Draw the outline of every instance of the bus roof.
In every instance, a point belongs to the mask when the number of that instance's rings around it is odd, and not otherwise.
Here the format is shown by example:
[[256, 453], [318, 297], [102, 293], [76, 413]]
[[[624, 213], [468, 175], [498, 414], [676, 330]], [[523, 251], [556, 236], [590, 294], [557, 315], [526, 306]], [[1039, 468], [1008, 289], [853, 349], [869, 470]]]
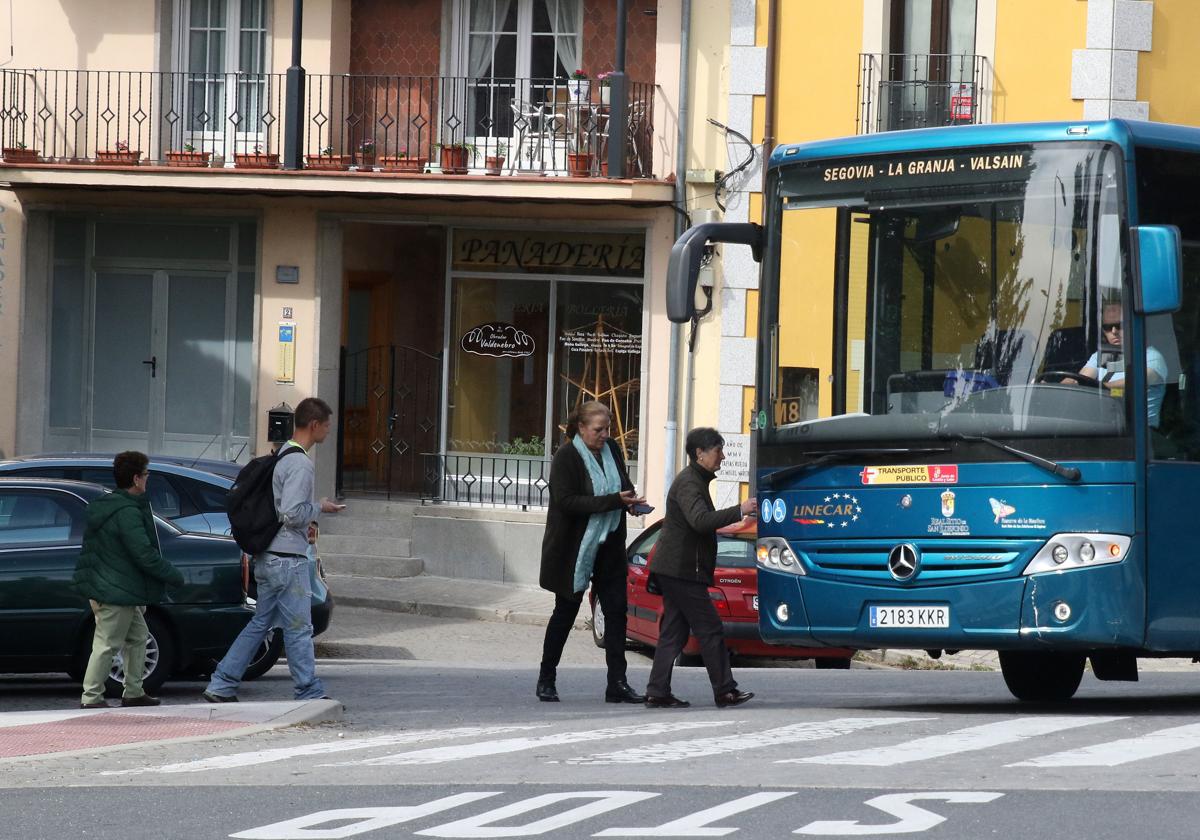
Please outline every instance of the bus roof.
[[1128, 155], [1135, 144], [1163, 148], [1200, 150], [1200, 128], [1154, 122], [1113, 119], [1105, 121], [1014, 123], [954, 126], [883, 132], [794, 144], [782, 144], [775, 148], [768, 163], [771, 168], [803, 160], [848, 157], [873, 154], [1055, 141], [1099, 141], [1117, 143]]

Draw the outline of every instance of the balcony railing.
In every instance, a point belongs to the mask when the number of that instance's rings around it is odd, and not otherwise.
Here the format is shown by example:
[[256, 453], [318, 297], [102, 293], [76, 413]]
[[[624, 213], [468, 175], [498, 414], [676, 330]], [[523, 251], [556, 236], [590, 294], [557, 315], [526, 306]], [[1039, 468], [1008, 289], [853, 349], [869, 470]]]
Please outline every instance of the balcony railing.
[[[307, 75], [301, 115], [285, 112], [285, 74], [208, 74], [128, 71], [4, 70], [0, 72], [0, 138], [11, 162], [186, 165], [211, 168], [231, 167], [280, 168], [286, 121], [298, 118], [306, 168], [369, 171], [442, 171], [448, 174], [607, 175], [607, 149], [611, 131], [609, 89], [593, 79], [584, 84], [564, 79]], [[626, 177], [652, 178], [653, 84], [629, 82], [623, 128], [627, 146]]]
[[[549, 488], [550, 458], [458, 453], [427, 453], [423, 455], [425, 484], [421, 497], [423, 502], [469, 506], [494, 507], [541, 508], [549, 506]], [[637, 483], [638, 467], [637, 462], [627, 462], [626, 466], [632, 481]]]
[[876, 54], [861, 54], [859, 64], [857, 134], [904, 129], [981, 123], [985, 116], [980, 106], [980, 97], [984, 81], [985, 58], [976, 55]]

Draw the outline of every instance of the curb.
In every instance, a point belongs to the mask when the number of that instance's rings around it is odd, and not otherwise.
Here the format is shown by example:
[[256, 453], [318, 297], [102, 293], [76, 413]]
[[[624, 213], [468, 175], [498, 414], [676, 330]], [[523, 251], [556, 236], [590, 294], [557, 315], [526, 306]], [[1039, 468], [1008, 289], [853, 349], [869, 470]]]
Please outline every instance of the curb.
[[[338, 594], [338, 604], [433, 617], [466, 619], [541, 627], [545, 627], [549, 618], [548, 614], [525, 611], [451, 604], [410, 601], [400, 601], [392, 599], [342, 595]], [[578, 630], [588, 629], [589, 625], [582, 615], [575, 620], [574, 628]]]

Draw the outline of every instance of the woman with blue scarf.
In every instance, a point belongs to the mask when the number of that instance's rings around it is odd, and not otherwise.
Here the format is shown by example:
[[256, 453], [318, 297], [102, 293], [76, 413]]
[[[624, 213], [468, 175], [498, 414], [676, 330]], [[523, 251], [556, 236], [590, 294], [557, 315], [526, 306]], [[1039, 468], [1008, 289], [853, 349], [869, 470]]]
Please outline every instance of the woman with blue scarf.
[[542, 549], [540, 585], [555, 594], [555, 607], [547, 626], [536, 695], [542, 701], [558, 701], [556, 670], [585, 592], [591, 584], [602, 609], [606, 624], [605, 643], [608, 678], [605, 701], [616, 703], [643, 703], [645, 698], [630, 687], [626, 677], [625, 635], [626, 621], [626, 512], [631, 506], [645, 502], [634, 491], [619, 447], [610, 438], [611, 413], [602, 402], [584, 402], [567, 421], [568, 440], [553, 456], [549, 479], [550, 498]]

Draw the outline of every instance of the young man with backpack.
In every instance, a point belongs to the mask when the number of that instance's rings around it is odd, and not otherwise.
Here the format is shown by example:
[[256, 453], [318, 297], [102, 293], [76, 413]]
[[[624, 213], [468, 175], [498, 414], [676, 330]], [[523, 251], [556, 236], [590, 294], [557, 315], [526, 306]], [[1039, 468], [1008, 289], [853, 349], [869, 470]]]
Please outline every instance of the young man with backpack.
[[[202, 698], [211, 703], [235, 702], [243, 674], [273, 626], [281, 628], [296, 699], [312, 699], [326, 697], [324, 686], [316, 675], [312, 636], [309, 544], [316, 541], [319, 514], [337, 512], [345, 508], [326, 499], [314, 500], [315, 469], [308, 454], [312, 447], [326, 440], [332, 425], [331, 406], [317, 398], [306, 398], [297, 405], [294, 416], [294, 436], [273, 456], [263, 456], [245, 467], [230, 493], [231, 501], [230, 518], [239, 544], [256, 548], [270, 537], [265, 549], [254, 553], [254, 570], [258, 595], [255, 613], [215, 670]], [[274, 508], [279, 526], [273, 536], [259, 524], [251, 523], [238, 527], [239, 515], [254, 507], [255, 497], [266, 492], [265, 477], [268, 471]]]

